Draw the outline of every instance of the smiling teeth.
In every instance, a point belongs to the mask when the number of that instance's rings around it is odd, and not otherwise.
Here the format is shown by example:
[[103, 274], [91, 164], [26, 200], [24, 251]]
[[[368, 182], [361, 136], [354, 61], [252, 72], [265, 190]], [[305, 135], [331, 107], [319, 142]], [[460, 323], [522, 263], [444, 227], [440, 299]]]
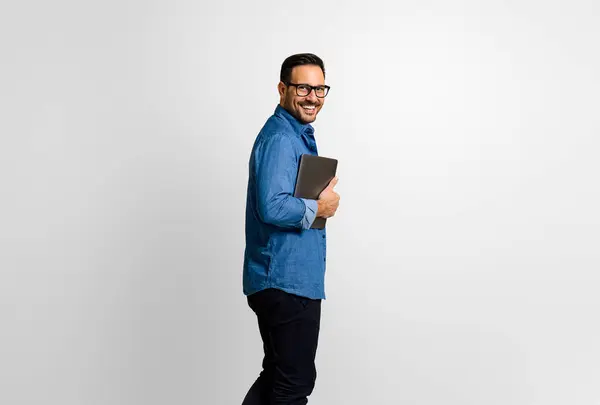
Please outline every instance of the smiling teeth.
[[315, 106], [303, 106], [303, 108], [308, 109], [315, 109]]

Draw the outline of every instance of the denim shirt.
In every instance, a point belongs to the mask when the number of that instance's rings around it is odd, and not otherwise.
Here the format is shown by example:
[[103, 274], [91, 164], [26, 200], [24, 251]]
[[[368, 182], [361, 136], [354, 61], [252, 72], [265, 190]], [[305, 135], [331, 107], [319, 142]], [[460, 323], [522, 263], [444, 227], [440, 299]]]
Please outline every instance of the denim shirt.
[[297, 177], [299, 160], [302, 154], [318, 155], [313, 126], [309, 124], [302, 124], [282, 107], [278, 105], [257, 136], [250, 155], [247, 193], [245, 227], [246, 244], [244, 253], [243, 276], [243, 291], [246, 296], [267, 288], [277, 288], [290, 293], [314, 299], [325, 299], [324, 281], [326, 260], [326, 230], [310, 229], [317, 212], [317, 201], [293, 197]]

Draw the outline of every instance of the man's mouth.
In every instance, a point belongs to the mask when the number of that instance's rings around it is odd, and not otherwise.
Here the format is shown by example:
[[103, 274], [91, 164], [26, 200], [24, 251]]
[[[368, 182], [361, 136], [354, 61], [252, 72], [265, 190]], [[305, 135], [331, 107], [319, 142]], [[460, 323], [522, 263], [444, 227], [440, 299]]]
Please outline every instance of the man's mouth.
[[316, 109], [316, 106], [314, 105], [304, 105], [300, 106], [304, 109], [304, 111], [310, 114], [314, 113]]

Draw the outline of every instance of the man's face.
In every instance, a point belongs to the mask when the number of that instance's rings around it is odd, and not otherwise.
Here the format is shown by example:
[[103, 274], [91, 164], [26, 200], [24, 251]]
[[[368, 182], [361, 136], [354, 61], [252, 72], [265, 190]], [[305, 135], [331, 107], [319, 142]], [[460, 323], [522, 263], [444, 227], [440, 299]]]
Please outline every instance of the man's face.
[[[287, 86], [281, 81], [278, 86], [280, 97], [280, 104], [297, 119], [305, 124], [311, 123], [315, 121], [317, 115], [324, 104], [325, 98], [321, 98], [317, 97], [313, 89], [307, 96], [298, 96], [296, 86]], [[313, 86], [317, 86], [324, 85], [324, 75], [320, 67], [316, 65], [301, 65], [293, 68], [291, 76], [290, 82], [296, 84], [307, 84]]]

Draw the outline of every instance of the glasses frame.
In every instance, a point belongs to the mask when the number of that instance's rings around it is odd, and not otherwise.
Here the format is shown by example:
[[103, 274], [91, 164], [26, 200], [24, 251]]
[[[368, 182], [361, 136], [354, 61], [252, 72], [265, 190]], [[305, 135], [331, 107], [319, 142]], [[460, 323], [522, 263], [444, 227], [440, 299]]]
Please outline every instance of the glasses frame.
[[[304, 83], [298, 83], [286, 82], [288, 83], [284, 83], [288, 86], [292, 86], [296, 87], [296, 95], [300, 97], [308, 97], [313, 90], [314, 90], [315, 94], [316, 97], [321, 98], [325, 98], [328, 94], [330, 90], [331, 86], [325, 85], [312, 86], [308, 84]], [[303, 95], [298, 94], [298, 86], [305, 86], [309, 88], [310, 88], [309, 94]], [[325, 88], [325, 94], [322, 96], [317, 95], [316, 90], [319, 88]]]

